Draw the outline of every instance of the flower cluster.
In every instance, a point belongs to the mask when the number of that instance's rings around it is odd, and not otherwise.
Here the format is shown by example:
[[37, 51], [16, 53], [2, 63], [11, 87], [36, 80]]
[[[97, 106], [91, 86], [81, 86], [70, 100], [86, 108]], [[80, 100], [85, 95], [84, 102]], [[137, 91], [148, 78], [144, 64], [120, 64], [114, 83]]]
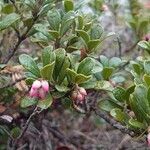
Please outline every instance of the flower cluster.
[[150, 39], [150, 33], [146, 34], [143, 38], [143, 40], [148, 41], [149, 43]]
[[72, 100], [75, 100], [73, 101], [77, 104], [83, 104], [84, 101], [86, 96], [87, 96], [87, 93], [85, 89], [81, 87], [78, 87], [73, 91], [71, 96]]
[[42, 81], [37, 80], [35, 81], [34, 81], [31, 88], [29, 93], [30, 97], [36, 98], [43, 99], [45, 98], [49, 90], [49, 85], [47, 81], [45, 80], [40, 80]]

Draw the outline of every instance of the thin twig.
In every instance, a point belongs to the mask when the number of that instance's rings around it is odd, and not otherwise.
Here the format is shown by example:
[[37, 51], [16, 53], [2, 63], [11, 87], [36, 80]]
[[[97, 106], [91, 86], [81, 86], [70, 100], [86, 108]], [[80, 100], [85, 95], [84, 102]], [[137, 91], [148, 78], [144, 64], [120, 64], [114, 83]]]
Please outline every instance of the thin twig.
[[118, 48], [119, 54], [119, 58], [121, 58], [122, 54], [122, 50], [120, 38], [118, 37], [117, 36]]
[[93, 108], [93, 110], [97, 116], [101, 117], [102, 118], [108, 123], [115, 128], [120, 130], [120, 131], [129, 135], [132, 137], [136, 136], [136, 133], [129, 129], [125, 126], [124, 126], [120, 123], [110, 117], [105, 113], [95, 108]]
[[31, 25], [24, 34], [20, 37], [18, 37], [18, 41], [14, 47], [13, 49], [9, 50], [9, 53], [5, 56], [7, 57], [4, 57], [3, 61], [2, 59], [2, 64], [7, 64], [11, 58], [12, 58], [19, 47], [22, 42], [27, 38], [27, 36], [34, 24], [37, 20], [39, 16], [35, 15], [35, 18], [34, 16], [33, 21]]
[[15, 149], [18, 143], [20, 139], [21, 141], [21, 139], [24, 135], [26, 131], [28, 128], [30, 122], [33, 117], [38, 113], [40, 112], [36, 109], [39, 109], [36, 107], [33, 112], [29, 117], [23, 129], [22, 130], [22, 131], [18, 137], [14, 140], [13, 146]]
[[14, 82], [8, 84], [3, 86], [4, 87], [0, 87], [0, 89], [11, 87], [15, 85], [17, 83], [21, 81], [26, 79], [27, 78], [23, 77], [19, 79]]

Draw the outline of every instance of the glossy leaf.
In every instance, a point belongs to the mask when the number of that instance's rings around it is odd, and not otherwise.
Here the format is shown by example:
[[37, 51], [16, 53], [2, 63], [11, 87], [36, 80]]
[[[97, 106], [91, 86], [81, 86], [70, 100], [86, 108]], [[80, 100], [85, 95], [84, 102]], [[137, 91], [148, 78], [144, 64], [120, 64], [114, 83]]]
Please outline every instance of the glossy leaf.
[[38, 102], [37, 106], [42, 109], [46, 109], [51, 106], [51, 105], [53, 101], [53, 99], [51, 95], [49, 94], [46, 99], [38, 101]]
[[40, 73], [43, 79], [51, 81], [52, 77], [55, 64], [55, 62], [52, 63], [47, 65], [43, 67], [40, 71]]
[[26, 97], [22, 99], [21, 102], [21, 107], [24, 108], [37, 104], [37, 100], [33, 98], [27, 97]]
[[0, 22], [0, 31], [5, 29], [12, 25], [21, 18], [20, 17], [19, 15], [15, 13], [12, 13], [8, 15], [3, 18]]
[[84, 40], [87, 45], [90, 39], [90, 35], [89, 37], [88, 33], [83, 30], [76, 30], [76, 32], [77, 32], [79, 36], [81, 36], [83, 40]]
[[110, 67], [105, 67], [104, 69], [103, 67], [102, 75], [105, 80], [109, 80], [109, 79], [111, 76], [114, 70], [114, 68]]
[[93, 67], [95, 66], [93, 59], [89, 57], [88, 57], [84, 59], [80, 62], [80, 63], [78, 67], [77, 73], [79, 73], [87, 76], [90, 75], [91, 75]]
[[19, 61], [21, 64], [21, 66], [22, 64], [24, 68], [25, 68], [33, 74], [38, 77], [40, 77], [40, 71], [38, 67], [33, 59], [33, 58], [26, 54], [22, 54], [21, 56], [20, 54]]
[[64, 7], [66, 12], [73, 10], [74, 8], [73, 0], [64, 0]]

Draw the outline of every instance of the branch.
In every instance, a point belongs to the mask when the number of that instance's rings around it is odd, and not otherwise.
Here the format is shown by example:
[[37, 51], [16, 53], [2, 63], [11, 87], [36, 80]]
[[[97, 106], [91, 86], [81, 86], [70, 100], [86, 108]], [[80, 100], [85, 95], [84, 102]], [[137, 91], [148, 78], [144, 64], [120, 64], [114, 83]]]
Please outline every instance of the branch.
[[42, 112], [37, 110], [39, 108], [36, 107], [33, 112], [29, 117], [23, 129], [22, 128], [22, 132], [20, 134], [15, 140], [13, 144], [13, 148], [17, 148], [16, 147], [18, 143], [20, 139], [21, 141], [21, 139], [24, 135], [26, 131], [28, 128], [29, 124], [31, 120], [36, 114]]
[[7, 54], [2, 61], [2, 64], [7, 64], [9, 61], [14, 55], [21, 43], [26, 39], [29, 32], [37, 20], [39, 16], [35, 15], [35, 18], [34, 16], [33, 21], [31, 25], [24, 34], [20, 37], [18, 35], [18, 41], [14, 47], [13, 49], [9, 50], [8, 56]]
[[108, 123], [115, 128], [120, 130], [120, 131], [129, 135], [132, 137], [136, 136], [136, 133], [133, 131], [129, 129], [125, 126], [124, 126], [120, 123], [110, 117], [105, 113], [101, 111], [96, 109], [97, 108], [92, 108], [96, 115], [102, 118]]

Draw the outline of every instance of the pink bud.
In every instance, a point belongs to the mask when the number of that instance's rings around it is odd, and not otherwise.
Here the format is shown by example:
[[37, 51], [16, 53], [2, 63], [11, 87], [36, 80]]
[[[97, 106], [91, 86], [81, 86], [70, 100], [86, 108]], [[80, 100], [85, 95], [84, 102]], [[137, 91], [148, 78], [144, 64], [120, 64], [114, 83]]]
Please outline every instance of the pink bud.
[[87, 94], [86, 90], [82, 87], [80, 87], [79, 90], [80, 94], [81, 94], [85, 96], [87, 95]]
[[32, 87], [33, 89], [37, 89], [41, 87], [41, 82], [38, 80], [37, 80], [33, 82]]
[[108, 11], [109, 9], [107, 5], [105, 4], [102, 5], [102, 10], [104, 11]]
[[49, 90], [49, 85], [47, 81], [46, 80], [42, 80], [44, 81], [41, 81], [42, 87], [45, 91], [46, 92], [50, 91]]
[[74, 101], [75, 100], [77, 99], [77, 95], [78, 95], [77, 91], [73, 91], [71, 95], [71, 97]]
[[83, 101], [84, 100], [84, 96], [82, 94], [78, 93], [77, 98], [78, 101]]
[[46, 97], [46, 93], [44, 89], [42, 88], [40, 88], [38, 92], [39, 96], [38, 94], [39, 98], [44, 99]]
[[29, 96], [32, 97], [38, 98], [38, 91], [35, 89], [31, 88], [30, 93], [29, 91]]
[[148, 145], [150, 148], [150, 133], [148, 133], [147, 138]]

